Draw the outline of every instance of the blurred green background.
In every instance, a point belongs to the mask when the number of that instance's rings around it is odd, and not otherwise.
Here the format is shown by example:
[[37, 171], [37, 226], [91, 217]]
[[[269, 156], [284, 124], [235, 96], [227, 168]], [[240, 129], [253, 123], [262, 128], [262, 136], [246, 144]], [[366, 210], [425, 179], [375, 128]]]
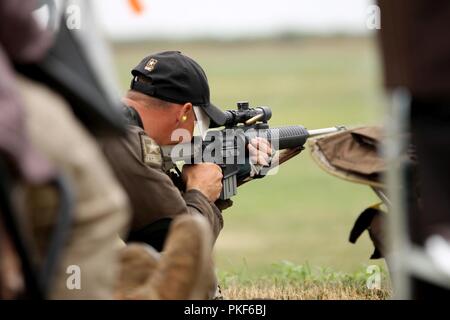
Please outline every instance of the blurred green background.
[[[192, 57], [202, 65], [208, 76], [211, 88], [212, 102], [224, 109], [235, 108], [235, 103], [240, 100], [249, 100], [252, 106], [262, 105], [271, 106], [273, 113], [271, 125], [301, 124], [311, 129], [339, 125], [355, 126], [381, 123], [382, 95], [379, 76], [380, 72], [375, 39], [368, 37], [357, 38], [335, 37], [310, 38], [306, 37], [288, 38], [283, 39], [249, 40], [232, 41], [158, 42], [119, 44], [112, 46], [123, 92], [128, 88], [131, 68], [149, 53], [164, 50], [179, 50]], [[307, 263], [312, 266], [328, 267], [338, 271], [352, 272], [374, 262], [368, 259], [373, 249], [367, 234], [363, 235], [355, 246], [347, 241], [349, 232], [357, 215], [368, 206], [376, 202], [377, 198], [368, 187], [340, 180], [327, 174], [314, 164], [307, 150], [302, 154], [283, 165], [277, 174], [242, 186], [234, 200], [234, 206], [224, 212], [225, 226], [216, 244], [215, 253], [217, 266], [220, 271], [233, 272], [244, 269], [254, 274], [263, 274], [269, 272], [274, 264], [284, 260], [299, 264]], [[385, 265], [381, 260], [376, 264]]]

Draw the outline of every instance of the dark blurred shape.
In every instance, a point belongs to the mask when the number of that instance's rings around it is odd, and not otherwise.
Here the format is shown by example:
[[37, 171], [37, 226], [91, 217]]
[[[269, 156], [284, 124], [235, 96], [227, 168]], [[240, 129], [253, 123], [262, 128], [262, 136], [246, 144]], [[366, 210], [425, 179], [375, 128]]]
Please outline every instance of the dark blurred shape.
[[[102, 72], [102, 66], [96, 61], [104, 59], [100, 39], [93, 40], [94, 30], [88, 27], [86, 32], [77, 34], [68, 30], [66, 23], [60, 23], [60, 27], [52, 40], [52, 28], [43, 31], [31, 15], [35, 5], [34, 1], [1, 0], [0, 5], [0, 222], [8, 234], [0, 239], [10, 243], [20, 261], [20, 268], [25, 284], [15, 292], [7, 291], [10, 298], [44, 298], [48, 297], [61, 255], [70, 234], [74, 201], [71, 185], [55, 173], [52, 168], [31, 145], [26, 133], [30, 126], [30, 107], [39, 114], [55, 102], [48, 99], [41, 100], [40, 106], [34, 99], [32, 105], [23, 104], [27, 91], [18, 92], [19, 75], [13, 71], [12, 64], [26, 76], [36, 79], [62, 94], [70, 102], [75, 113], [93, 133], [113, 133], [122, 132], [122, 119], [117, 107], [119, 99], [114, 99], [112, 79]], [[58, 192], [55, 220], [42, 235], [49, 239], [41, 260], [36, 258], [36, 243], [29, 217], [24, 216], [24, 203], [19, 202], [14, 191], [20, 182], [21, 186], [42, 188], [46, 186], [54, 187]], [[49, 126], [38, 127], [38, 132], [50, 139], [64, 138], [57, 135], [48, 136]], [[69, 122], [62, 119], [61, 134], [70, 134]], [[96, 166], [95, 160], [101, 161], [101, 157], [92, 157], [89, 167]], [[88, 14], [83, 14], [83, 20], [89, 24]], [[0, 282], [0, 295], [4, 292], [5, 286]], [[53, 16], [50, 20], [50, 26], [58, 18]], [[24, 106], [28, 106], [28, 111], [25, 116]], [[65, 153], [62, 148], [55, 153]], [[41, 3], [49, 3], [54, 1], [41, 1]], [[23, 197], [24, 190], [18, 190]], [[53, 14], [57, 14], [55, 10], [49, 10]], [[5, 259], [2, 251], [0, 259]], [[59, 111], [66, 106], [61, 104]], [[0, 279], [4, 278], [3, 269]], [[36, 215], [40, 220], [43, 216]], [[113, 230], [114, 237], [118, 234]]]
[[[437, 230], [450, 230], [450, 73], [450, 2], [446, 0], [429, 1], [425, 0], [378, 0], [381, 10], [381, 19], [380, 42], [383, 56], [385, 85], [389, 93], [400, 88], [406, 88], [410, 95], [410, 122], [411, 140], [416, 149], [418, 163], [417, 178], [408, 166], [404, 168], [407, 173], [407, 199], [416, 198], [415, 181], [419, 181], [420, 202], [410, 201], [406, 217], [408, 222], [408, 237], [415, 245], [422, 246], [427, 239], [434, 234], [440, 234], [450, 240], [447, 235]], [[428, 298], [448, 296], [449, 291], [432, 284], [426, 284], [430, 279], [419, 280], [410, 278], [413, 289], [412, 298]]]
[[362, 233], [367, 230], [372, 241], [375, 247], [370, 259], [377, 259], [385, 257], [386, 251], [386, 242], [385, 217], [385, 213], [379, 209], [374, 207], [371, 207], [366, 209], [360, 214], [356, 220], [352, 229], [349, 236], [349, 242], [355, 243]]

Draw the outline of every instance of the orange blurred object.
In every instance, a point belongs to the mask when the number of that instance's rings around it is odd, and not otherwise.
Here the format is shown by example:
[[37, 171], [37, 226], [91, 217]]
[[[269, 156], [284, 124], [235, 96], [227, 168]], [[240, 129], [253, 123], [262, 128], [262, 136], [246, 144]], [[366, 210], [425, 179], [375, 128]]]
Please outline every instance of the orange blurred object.
[[134, 13], [139, 14], [141, 14], [143, 11], [143, 6], [140, 0], [128, 0], [129, 3]]

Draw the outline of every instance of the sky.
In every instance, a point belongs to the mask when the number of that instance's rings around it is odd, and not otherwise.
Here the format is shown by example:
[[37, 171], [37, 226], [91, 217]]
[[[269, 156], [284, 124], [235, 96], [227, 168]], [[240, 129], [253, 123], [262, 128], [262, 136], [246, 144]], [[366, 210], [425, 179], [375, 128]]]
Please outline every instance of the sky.
[[139, 15], [135, 12], [130, 4], [129, 0], [96, 0], [93, 4], [100, 25], [108, 37], [115, 39], [172, 38], [210, 37], [219, 38], [233, 38], [257, 36], [263, 36], [286, 32], [317, 33], [321, 34], [338, 33], [348, 33], [359, 34], [368, 32], [366, 21], [368, 14], [368, 8], [373, 0], [225, 0], [138, 0], [143, 9]]

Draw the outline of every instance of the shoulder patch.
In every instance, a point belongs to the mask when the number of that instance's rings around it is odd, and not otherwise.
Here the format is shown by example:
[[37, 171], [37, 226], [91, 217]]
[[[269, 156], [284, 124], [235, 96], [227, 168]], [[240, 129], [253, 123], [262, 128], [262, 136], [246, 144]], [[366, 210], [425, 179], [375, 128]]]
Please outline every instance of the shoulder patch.
[[141, 144], [142, 152], [142, 160], [145, 164], [160, 168], [162, 168], [163, 162], [160, 146], [151, 138], [148, 136], [143, 132], [140, 135]]

